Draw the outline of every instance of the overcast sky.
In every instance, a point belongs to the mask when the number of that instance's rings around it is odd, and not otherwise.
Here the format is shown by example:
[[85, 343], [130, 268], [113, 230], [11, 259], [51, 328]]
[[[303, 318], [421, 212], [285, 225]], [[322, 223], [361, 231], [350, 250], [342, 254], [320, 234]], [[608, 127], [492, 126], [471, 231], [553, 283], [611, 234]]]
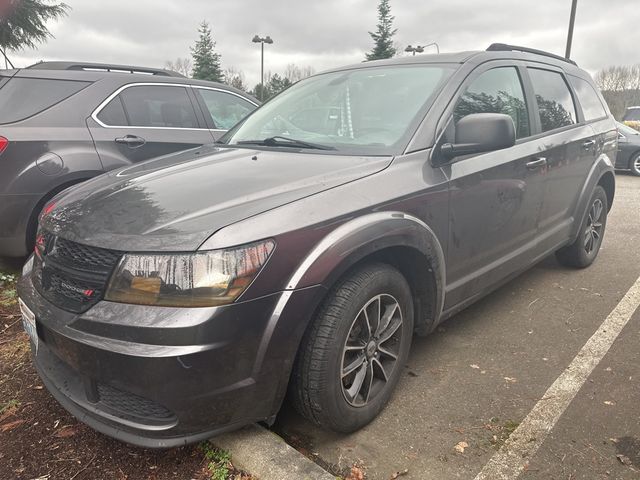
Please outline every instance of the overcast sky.
[[[265, 46], [265, 71], [282, 72], [288, 63], [312, 67], [317, 71], [363, 60], [365, 52], [371, 49], [372, 41], [367, 32], [376, 28], [378, 0], [202, 0], [65, 0], [71, 7], [68, 17], [51, 24], [50, 28], [55, 37], [37, 50], [27, 50], [10, 54], [16, 67], [26, 66], [40, 60], [67, 60], [104, 62], [162, 67], [167, 60], [190, 56], [189, 48], [197, 38], [197, 27], [204, 18], [211, 24], [218, 51], [222, 56], [223, 68], [234, 67], [244, 72], [248, 84], [252, 86], [259, 81], [260, 46], [250, 42], [254, 34], [271, 35], [275, 44]], [[407, 44], [438, 42], [441, 51], [477, 50], [486, 48], [492, 42], [514, 43], [564, 54], [571, 0], [390, 0], [398, 34], [393, 38], [402, 51]], [[578, 6], [572, 58], [592, 73], [608, 65], [640, 63], [640, 0], [578, 0]]]

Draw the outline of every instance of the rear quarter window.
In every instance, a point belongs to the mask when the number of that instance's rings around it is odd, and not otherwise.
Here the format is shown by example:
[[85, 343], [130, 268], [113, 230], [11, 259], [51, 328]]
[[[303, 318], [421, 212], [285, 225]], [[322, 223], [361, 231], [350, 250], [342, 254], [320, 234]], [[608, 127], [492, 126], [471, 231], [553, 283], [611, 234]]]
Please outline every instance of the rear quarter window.
[[599, 97], [595, 90], [589, 82], [578, 77], [568, 76], [569, 80], [575, 90], [586, 121], [594, 120], [605, 117], [607, 114], [605, 109], [601, 102]]
[[0, 87], [0, 125], [20, 121], [42, 112], [78, 92], [91, 83], [89, 82], [62, 80], [26, 78], [14, 77]]

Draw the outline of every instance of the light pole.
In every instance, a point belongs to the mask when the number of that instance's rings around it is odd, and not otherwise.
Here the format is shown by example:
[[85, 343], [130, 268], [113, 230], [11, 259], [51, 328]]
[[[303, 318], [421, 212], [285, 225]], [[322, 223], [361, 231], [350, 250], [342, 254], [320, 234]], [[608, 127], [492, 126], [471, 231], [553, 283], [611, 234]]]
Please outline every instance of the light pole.
[[572, 0], [572, 5], [571, 9], [569, 27], [566, 47], [565, 58], [569, 59], [570, 57], [572, 42], [575, 20], [577, 5], [577, 0]]
[[261, 43], [261, 85], [260, 100], [263, 101], [264, 99], [264, 43], [270, 44], [274, 43], [270, 36], [262, 37], [255, 35], [252, 40], [253, 43]]
[[438, 54], [440, 53], [439, 46], [436, 42], [434, 42], [424, 45], [418, 45], [414, 47], [412, 45], [408, 45], [405, 49], [405, 52], [410, 52], [415, 56], [416, 53], [423, 53], [425, 48], [431, 46], [435, 46]]

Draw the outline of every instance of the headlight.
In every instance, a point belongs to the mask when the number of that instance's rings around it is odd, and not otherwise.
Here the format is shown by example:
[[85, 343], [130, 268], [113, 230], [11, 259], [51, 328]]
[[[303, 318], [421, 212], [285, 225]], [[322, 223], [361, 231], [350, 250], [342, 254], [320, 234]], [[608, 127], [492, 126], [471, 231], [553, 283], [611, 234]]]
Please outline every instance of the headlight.
[[182, 254], [126, 254], [120, 262], [109, 284], [105, 297], [108, 301], [133, 304], [189, 307], [215, 306], [232, 303], [249, 286], [269, 257], [276, 245], [272, 240], [268, 240], [230, 249]]

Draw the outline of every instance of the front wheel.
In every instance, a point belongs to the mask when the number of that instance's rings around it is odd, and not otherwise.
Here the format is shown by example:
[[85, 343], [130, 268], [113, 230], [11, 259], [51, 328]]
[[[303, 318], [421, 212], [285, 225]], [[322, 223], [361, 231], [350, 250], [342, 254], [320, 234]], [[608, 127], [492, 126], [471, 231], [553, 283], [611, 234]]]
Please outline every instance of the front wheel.
[[594, 190], [589, 205], [589, 209], [581, 227], [578, 237], [574, 243], [561, 249], [556, 252], [556, 257], [561, 264], [572, 267], [584, 268], [592, 264], [597, 256], [602, 243], [606, 225], [608, 209], [608, 200], [604, 189], [598, 185]]
[[318, 425], [340, 432], [352, 432], [372, 421], [388, 402], [400, 377], [408, 356], [413, 329], [413, 305], [410, 287], [401, 273], [390, 265], [375, 263], [360, 268], [343, 280], [331, 291], [304, 337], [294, 370], [290, 392], [295, 407], [301, 414]]

